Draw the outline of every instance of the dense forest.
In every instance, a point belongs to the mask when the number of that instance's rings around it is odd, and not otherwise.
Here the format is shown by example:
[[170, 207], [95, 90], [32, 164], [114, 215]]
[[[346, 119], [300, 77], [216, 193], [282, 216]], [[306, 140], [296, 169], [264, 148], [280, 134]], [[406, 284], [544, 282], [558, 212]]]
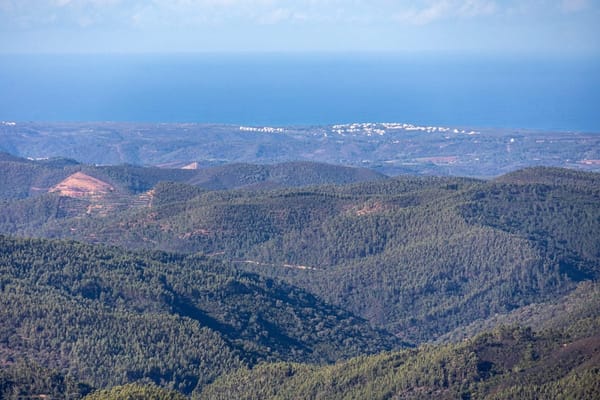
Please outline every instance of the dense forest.
[[[458, 344], [433, 345], [354, 358], [327, 365], [284, 362], [261, 363], [251, 368], [243, 367], [219, 377], [213, 382], [191, 395], [195, 399], [283, 399], [314, 398], [349, 399], [429, 399], [433, 397], [445, 399], [593, 399], [600, 393], [600, 324], [596, 305], [587, 309], [594, 314], [586, 317], [562, 315], [558, 324], [546, 330], [538, 331], [514, 325], [501, 325], [486, 333], [477, 335]], [[132, 399], [181, 400], [185, 398], [180, 393], [145, 382], [114, 386], [109, 389], [95, 390], [88, 385], [67, 378], [58, 372], [22, 364], [15, 364], [0, 370], [0, 393], [7, 399], [17, 399], [28, 393], [47, 393], [53, 398], [83, 398], [91, 400], [117, 400]]]
[[586, 398], [599, 392], [598, 338], [600, 253], [600, 174], [544, 167], [520, 170], [488, 181], [466, 178], [399, 176], [391, 179], [365, 170], [298, 163], [268, 166], [235, 165], [204, 170], [175, 170], [129, 166], [89, 166], [65, 159], [30, 161], [3, 154], [0, 163], [0, 257], [0, 395], [12, 399], [40, 390], [56, 398], [69, 391], [73, 398], [177, 398], [182, 394], [196, 398], [363, 398]]
[[459, 344], [415, 349], [357, 358], [327, 366], [286, 363], [262, 364], [251, 370], [243, 369], [222, 377], [203, 391], [201, 399], [318, 399], [432, 399], [589, 399], [596, 398], [600, 392], [600, 320], [596, 319], [576, 322], [585, 327], [580, 330], [534, 332], [527, 328], [503, 326]]
[[[569, 293], [579, 281], [598, 278], [600, 259], [600, 179], [597, 174], [549, 168], [535, 168], [513, 173], [491, 181], [457, 178], [415, 177], [405, 176], [361, 183], [267, 190], [212, 190], [182, 183], [158, 182], [147, 194], [147, 202], [140, 203], [137, 188], [126, 193], [130, 200], [114, 202], [115, 192], [100, 198], [70, 197], [52, 193], [5, 201], [0, 208], [0, 231], [17, 235], [67, 238], [134, 249], [199, 253], [234, 264], [239, 268], [299, 286], [328, 302], [350, 311], [412, 343], [434, 340], [465, 324]], [[135, 187], [126, 172], [134, 170], [137, 177], [143, 169], [123, 167], [118, 179], [109, 180], [114, 187]]]
[[335, 307], [327, 305], [307, 292], [264, 278], [238, 271], [216, 261], [197, 256], [180, 256], [163, 253], [132, 254], [115, 249], [73, 243], [12, 239], [0, 236], [1, 306], [0, 356], [5, 360], [32, 360], [39, 364], [63, 370], [96, 386], [114, 385], [144, 379], [189, 393], [223, 373], [239, 366], [275, 360], [330, 362], [343, 357], [380, 351], [402, 345], [393, 335], [372, 329], [365, 321]]

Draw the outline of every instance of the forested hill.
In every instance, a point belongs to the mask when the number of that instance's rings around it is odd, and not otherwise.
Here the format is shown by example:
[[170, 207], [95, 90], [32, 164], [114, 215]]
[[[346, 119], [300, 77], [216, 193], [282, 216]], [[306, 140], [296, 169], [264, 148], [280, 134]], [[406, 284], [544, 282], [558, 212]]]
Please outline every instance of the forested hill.
[[328, 366], [321, 366], [287, 363], [263, 364], [251, 370], [243, 369], [222, 377], [204, 390], [200, 399], [223, 400], [235, 398], [241, 400], [276, 399], [423, 399], [487, 399], [491, 400], [528, 399], [597, 399], [600, 393], [600, 321], [596, 315], [596, 319], [570, 320], [573, 324], [569, 329], [535, 332], [530, 329], [516, 326], [504, 326], [454, 345], [421, 348], [358, 358]]
[[117, 249], [59, 241], [11, 239], [0, 235], [0, 365], [7, 366], [32, 363], [60, 371], [94, 387], [105, 387], [141, 380], [173, 388], [188, 394], [226, 372], [241, 366], [251, 366], [260, 361], [298, 361], [329, 362], [355, 355], [377, 352], [399, 346], [401, 342], [383, 331], [373, 329], [363, 320], [343, 310], [326, 304], [305, 291], [255, 275], [240, 272], [222, 263], [197, 256], [181, 256], [164, 253], [130, 253]]
[[[192, 399], [209, 400], [317, 399], [432, 399], [487, 399], [491, 400], [514, 399], [596, 399], [600, 393], [600, 337], [598, 333], [600, 322], [596, 314], [595, 318], [563, 318], [568, 321], [567, 327], [536, 332], [527, 327], [513, 326], [502, 326], [458, 344], [431, 346], [359, 357], [329, 365], [281, 362], [260, 364], [251, 369], [245, 367], [221, 376], [202, 390], [193, 393]], [[182, 400], [186, 398], [181, 393], [140, 382], [99, 390], [89, 394], [93, 389], [57, 373], [29, 364], [0, 370], [0, 394], [7, 400], [16, 400], [32, 393], [43, 394], [54, 399], [113, 400], [145, 399], [158, 400]]]
[[600, 260], [600, 175], [564, 169], [537, 168], [518, 172], [490, 181], [459, 178], [417, 177], [406, 176], [357, 184], [254, 191], [211, 191], [179, 183], [159, 183], [148, 192], [145, 204], [123, 202], [124, 207], [113, 207], [110, 198], [69, 197], [56, 192], [32, 198], [4, 201], [0, 213], [0, 230], [6, 233], [34, 236], [60, 237], [148, 250], [157, 249], [204, 254], [225, 260], [247, 270], [289, 282], [356, 314], [410, 342], [430, 341], [471, 322], [569, 293], [579, 281], [598, 279]]
[[343, 184], [381, 180], [388, 177], [369, 169], [338, 166], [329, 164], [310, 162], [287, 162], [270, 165], [242, 164], [231, 164], [210, 168], [198, 169], [195, 175], [188, 183], [213, 190], [239, 188], [268, 189], [306, 186], [324, 184]]
[[125, 196], [137, 195], [153, 188], [158, 182], [165, 181], [186, 183], [212, 190], [218, 189], [223, 190], [240, 188], [265, 189], [305, 186], [323, 184], [343, 184], [385, 179], [386, 176], [368, 169], [311, 162], [291, 162], [269, 165], [231, 164], [215, 167], [198, 167], [197, 163], [179, 168], [168, 168], [146, 167], [132, 165], [102, 166], [85, 165], [69, 159], [57, 158], [38, 160], [29, 160], [0, 152], [0, 199], [19, 199], [38, 196], [47, 193], [70, 176], [80, 172], [113, 186], [115, 193]]
[[[196, 171], [133, 167], [89, 167], [65, 159], [36, 162], [3, 156], [5, 171], [0, 216], [0, 241], [0, 393], [15, 393], [15, 386], [30, 394], [39, 387], [49, 394], [71, 389], [78, 399], [95, 388], [107, 388], [94, 398], [115, 398], [128, 393], [154, 393], [161, 398], [178, 398], [164, 388], [207, 398], [369, 397], [448, 398], [536, 398], [574, 393], [576, 398], [591, 398], [598, 393], [598, 279], [600, 275], [600, 174], [553, 168], [524, 169], [488, 181], [466, 178], [403, 176], [357, 183], [270, 189], [261, 185], [239, 190], [211, 190], [187, 183]], [[395, 351], [405, 343], [421, 344], [418, 349]], [[20, 239], [16, 236], [59, 238], [63, 240]], [[204, 177], [204, 182], [241, 182]], [[235, 177], [247, 167], [231, 166]], [[526, 327], [498, 328], [507, 323]], [[260, 167], [247, 176], [262, 175]]]

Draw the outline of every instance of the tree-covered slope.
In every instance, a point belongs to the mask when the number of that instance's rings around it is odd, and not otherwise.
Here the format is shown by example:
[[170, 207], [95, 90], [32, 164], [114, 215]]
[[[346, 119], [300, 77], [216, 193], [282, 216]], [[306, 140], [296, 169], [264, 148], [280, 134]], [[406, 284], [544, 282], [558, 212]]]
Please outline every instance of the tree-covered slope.
[[127, 385], [117, 386], [109, 389], [97, 391], [85, 397], [84, 400], [186, 400], [185, 396], [178, 392], [161, 388], [153, 385], [127, 384]]
[[544, 254], [558, 262], [563, 273], [575, 280], [598, 278], [598, 266], [600, 262], [600, 187], [600, 174], [583, 173], [578, 171], [544, 168], [536, 168], [516, 172], [489, 183], [484, 190], [475, 190], [462, 210], [463, 216], [471, 223], [492, 227], [529, 240]]
[[[0, 231], [18, 235], [68, 238], [135, 249], [142, 252], [70, 242], [0, 237], [0, 382], [7, 391], [19, 387], [79, 390], [80, 397], [93, 388], [103, 389], [138, 381], [137, 385], [97, 393], [108, 398], [134, 393], [172, 396], [147, 384], [151, 383], [206, 398], [594, 398], [598, 392], [598, 278], [600, 274], [600, 174], [549, 168], [524, 169], [489, 181], [459, 178], [403, 177], [352, 184], [311, 186], [272, 190], [260, 185], [252, 190], [210, 190], [178, 181], [163, 182], [172, 173], [129, 166], [93, 168], [56, 160], [59, 169], [80, 172], [106, 183], [113, 190], [106, 196], [69, 197], [57, 192], [41, 195], [9, 195], [0, 205]], [[419, 343], [437, 341], [414, 349], [365, 356], [402, 345], [401, 340]], [[41, 371], [21, 368], [30, 361], [43, 366]], [[120, 206], [107, 207], [111, 195]], [[394, 335], [371, 328], [366, 320]], [[156, 250], [176, 250], [181, 253], [164, 253]]]
[[185, 183], [211, 190], [223, 190], [245, 188], [275, 188], [298, 187], [323, 184], [343, 184], [387, 179], [384, 175], [368, 169], [311, 162], [291, 162], [266, 165], [244, 164], [230, 164], [219, 166], [191, 169], [146, 167], [127, 164], [94, 166], [82, 164], [72, 160], [60, 158], [41, 160], [32, 160], [16, 157], [7, 153], [0, 152], [0, 199], [19, 199], [45, 194], [55, 185], [73, 173], [82, 172], [109, 183], [117, 188], [120, 192], [130, 194], [139, 194], [151, 189], [160, 182], [174, 182]]
[[571, 329], [579, 329], [576, 324], [595, 319], [600, 312], [600, 283], [591, 281], [585, 281], [578, 284], [577, 288], [566, 295], [552, 298], [545, 302], [534, 303], [515, 309], [509, 313], [492, 315], [488, 318], [477, 320], [467, 325], [463, 325], [437, 339], [439, 343], [460, 342], [483, 332], [490, 331], [496, 327], [504, 325], [511, 326], [521, 325], [530, 327], [537, 331], [550, 330], [567, 331]]
[[77, 381], [71, 377], [68, 377], [56, 370], [42, 367], [37, 363], [29, 359], [25, 360], [19, 360], [8, 363], [5, 362], [0, 365], [0, 398], [4, 400], [14, 400], [29, 399], [33, 397], [42, 398], [41, 396], [52, 399], [80, 399], [93, 390], [92, 386]]
[[[254, 249], [256, 257], [317, 267], [313, 270], [285, 270], [252, 266], [252, 269], [281, 276], [396, 332], [413, 340], [426, 340], [477, 319], [512, 310], [533, 302], [547, 300], [571, 290], [577, 281], [598, 279], [600, 260], [600, 197], [598, 191], [600, 180], [597, 174], [583, 174], [587, 183], [581, 186], [576, 179], [571, 185], [523, 184], [489, 182], [461, 184], [445, 182], [432, 191], [424, 186], [413, 194], [408, 189], [393, 196], [369, 196], [365, 205], [321, 220], [316, 227], [284, 234]], [[398, 205], [399, 195], [414, 201]], [[557, 171], [546, 171], [546, 180]]]
[[[427, 399], [431, 398], [454, 399], [592, 399], [600, 396], [600, 324], [598, 302], [594, 297], [598, 290], [598, 284], [587, 284], [578, 289], [579, 294], [556, 300], [553, 306], [561, 313], [544, 322], [545, 329], [540, 331], [514, 325], [504, 325], [471, 338], [461, 340], [459, 344], [426, 345], [419, 348], [359, 357], [329, 365], [283, 362], [261, 363], [250, 368], [242, 366], [238, 370], [221, 375], [213, 382], [192, 394], [192, 399], [391, 399]], [[94, 389], [54, 371], [46, 370], [34, 364], [16, 363], [0, 369], [0, 395], [7, 400], [42, 394], [57, 399], [79, 399]], [[183, 399], [178, 393], [140, 382], [96, 391], [85, 398], [90, 400], [165, 399]], [[528, 326], [532, 318], [519, 319], [519, 325]]]
[[321, 163], [305, 162], [289, 162], [271, 165], [239, 164], [228, 164], [218, 167], [199, 169], [189, 183], [208, 189], [215, 190], [239, 188], [270, 188], [297, 187], [324, 184], [341, 184], [381, 180], [387, 178], [383, 175], [369, 169], [339, 166]]
[[60, 370], [98, 388], [140, 380], [150, 381], [188, 393], [234, 368], [262, 361], [284, 360], [326, 362], [363, 353], [372, 353], [400, 345], [397, 340], [384, 332], [374, 330], [364, 321], [340, 309], [327, 305], [304, 291], [266, 279], [244, 273], [202, 257], [157, 253], [135, 254], [116, 249], [63, 242], [0, 238], [0, 364], [31, 360], [46, 367]]
[[0, 199], [21, 199], [46, 193], [50, 187], [65, 178], [77, 168], [77, 163], [67, 160], [49, 160], [36, 162], [12, 156], [5, 153], [0, 153]]
[[512, 327], [501, 327], [458, 344], [439, 346], [425, 346], [421, 348], [352, 359], [328, 366], [284, 363], [262, 364], [250, 370], [243, 369], [222, 377], [203, 391], [200, 398], [207, 399], [429, 399], [591, 399], [600, 397], [600, 337], [598, 333], [600, 321], [596, 312], [596, 318], [586, 323], [591, 329], [581, 330], [535, 332], [528, 328]]
[[42, 215], [33, 226], [27, 215], [15, 222], [9, 219], [26, 210], [21, 201], [8, 202], [2, 213], [5, 222], [0, 225], [5, 232], [54, 237], [64, 237], [141, 249], [161, 249], [192, 253], [199, 252], [224, 259], [250, 271], [285, 280], [391, 331], [407, 341], [416, 342], [433, 340], [463, 325], [568, 293], [582, 280], [597, 280], [600, 262], [600, 179], [598, 174], [543, 168], [518, 172], [490, 181], [457, 178], [405, 177], [348, 185], [332, 185], [265, 191], [208, 191], [182, 184], [160, 183], [153, 188], [150, 207], [132, 207], [112, 214], [77, 216], [58, 212], [44, 222]]

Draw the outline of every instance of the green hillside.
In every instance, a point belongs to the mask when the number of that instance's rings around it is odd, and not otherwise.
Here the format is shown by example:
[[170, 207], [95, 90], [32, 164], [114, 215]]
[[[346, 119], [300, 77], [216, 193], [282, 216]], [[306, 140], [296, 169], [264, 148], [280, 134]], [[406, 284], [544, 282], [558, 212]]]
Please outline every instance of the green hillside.
[[526, 328], [502, 327], [459, 344], [433, 347], [427, 346], [417, 349], [358, 358], [323, 367], [311, 365], [286, 363], [262, 364], [250, 370], [244, 369], [220, 378], [202, 392], [201, 399], [432, 399], [592, 399], [600, 396], [600, 337], [597, 333], [600, 322], [597, 317], [590, 323], [596, 333], [577, 332], [561, 333], [548, 331], [537, 333]]
[[208, 189], [215, 190], [238, 188], [269, 189], [287, 187], [295, 187], [325, 184], [341, 184], [381, 180], [387, 177], [369, 169], [346, 167], [321, 163], [303, 162], [288, 162], [271, 165], [237, 164], [228, 164], [214, 168], [199, 169], [189, 183]]
[[73, 243], [0, 238], [0, 365], [31, 360], [47, 368], [56, 369], [98, 388], [142, 380], [150, 381], [188, 393], [235, 367], [276, 360], [327, 362], [364, 353], [373, 353], [400, 345], [399, 341], [382, 331], [373, 330], [366, 322], [338, 308], [327, 305], [304, 291], [253, 275], [239, 272], [221, 263], [196, 256], [180, 256], [163, 253], [134, 254], [115, 249]]
[[184, 400], [187, 398], [175, 391], [166, 390], [152, 385], [130, 384], [126, 385], [114, 387], [110, 389], [97, 391], [85, 397], [85, 400], [166, 400]]
[[[244, 269], [291, 283], [356, 314], [410, 342], [430, 341], [469, 323], [568, 293], [582, 280], [598, 279], [600, 259], [600, 177], [595, 173], [543, 168], [517, 172], [492, 181], [457, 178], [405, 177], [347, 185], [309, 187], [265, 191], [208, 191], [182, 184], [160, 183], [154, 187], [150, 207], [131, 207], [103, 215], [76, 215], [78, 204], [71, 198], [64, 204], [49, 194], [35, 200], [51, 205], [30, 207], [31, 199], [6, 202], [0, 216], [0, 228], [7, 233], [35, 236], [61, 237], [138, 249], [158, 249], [190, 253], [201, 253], [226, 260]], [[30, 209], [40, 210], [41, 215], [30, 216]]]
[[[263, 167], [240, 164], [203, 171], [116, 166], [92, 167], [65, 160], [31, 161], [4, 156], [0, 160], [5, 185], [0, 186], [0, 231], [11, 236], [0, 236], [0, 392], [27, 395], [39, 390], [59, 398], [61, 390], [70, 390], [78, 399], [96, 389], [95, 398], [119, 398], [141, 392], [160, 399], [175, 395], [169, 389], [199, 398], [593, 398], [598, 392], [598, 281], [600, 270], [600, 174], [553, 168], [535, 168], [516, 171], [488, 181], [465, 178], [402, 176], [388, 179], [356, 170], [302, 163]], [[346, 175], [352, 183], [305, 186], [311, 182], [344, 181]], [[53, 192], [32, 191], [32, 185], [43, 184]], [[64, 240], [19, 239], [15, 236], [59, 238]], [[420, 347], [399, 351], [408, 342]]]
[[69, 159], [57, 158], [35, 161], [17, 157], [7, 153], [0, 152], [0, 199], [20, 199], [44, 194], [52, 187], [73, 173], [81, 171], [116, 186], [122, 193], [137, 194], [150, 190], [160, 182], [176, 182], [185, 183], [211, 190], [224, 190], [241, 188], [256, 189], [263, 188], [267, 189], [306, 186], [324, 184], [343, 184], [386, 179], [386, 176], [368, 169], [311, 162], [290, 162], [270, 165], [234, 164], [193, 169], [146, 167], [127, 164], [98, 166], [85, 165]]

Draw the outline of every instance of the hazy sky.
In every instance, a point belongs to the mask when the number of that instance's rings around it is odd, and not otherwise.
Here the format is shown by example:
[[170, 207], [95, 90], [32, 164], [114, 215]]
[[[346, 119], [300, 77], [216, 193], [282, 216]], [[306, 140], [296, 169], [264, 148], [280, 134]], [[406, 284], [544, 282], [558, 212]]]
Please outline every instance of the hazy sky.
[[28, 0], [0, 0], [0, 53], [146, 52], [247, 51], [428, 51], [500, 53], [511, 52], [532, 52], [563, 54], [574, 53], [600, 55], [600, 0], [357, 0]]

